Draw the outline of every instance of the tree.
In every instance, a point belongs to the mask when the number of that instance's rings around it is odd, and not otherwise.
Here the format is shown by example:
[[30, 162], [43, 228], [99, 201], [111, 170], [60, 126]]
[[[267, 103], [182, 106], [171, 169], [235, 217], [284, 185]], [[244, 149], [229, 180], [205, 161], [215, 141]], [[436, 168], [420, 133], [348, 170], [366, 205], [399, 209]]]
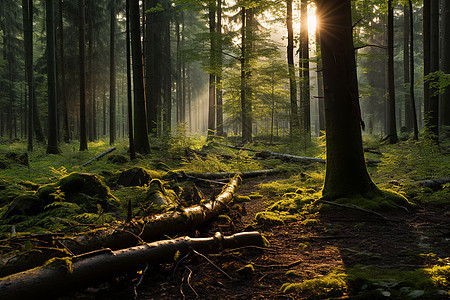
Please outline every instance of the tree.
[[300, 91], [301, 99], [300, 97], [301, 112], [302, 134], [304, 140], [305, 146], [309, 143], [311, 138], [310, 101], [309, 67], [309, 45], [308, 22], [308, 15], [307, 0], [301, 0], [301, 16], [300, 49], [299, 53], [301, 66], [300, 69]]
[[131, 38], [133, 72], [134, 94], [134, 139], [136, 152], [146, 154], [150, 152], [150, 148], [148, 139], [146, 105], [145, 92], [143, 80], [142, 61], [142, 53], [141, 44], [140, 27], [139, 0], [130, 0], [129, 5], [130, 16]]
[[[450, 0], [442, 0], [442, 37], [443, 35], [442, 44], [442, 63], [441, 70], [446, 74], [450, 74]], [[444, 93], [441, 98], [441, 125], [446, 126], [450, 126], [450, 87], [447, 87]]]
[[[430, 71], [432, 74], [439, 71], [439, 46], [440, 42], [439, 33], [439, 1], [435, 0], [436, 1], [430, 1], [430, 44]], [[430, 91], [430, 96], [428, 108], [425, 112], [426, 124], [427, 131], [432, 134], [432, 137], [438, 144], [439, 140], [439, 95], [436, 88], [433, 87]], [[437, 82], [437, 77], [433, 76], [431, 82], [431, 86], [434, 86], [433, 83]], [[423, 2], [426, 3], [427, 1]]]
[[69, 123], [68, 118], [67, 96], [66, 91], [66, 85], [65, 66], [64, 43], [63, 15], [62, 0], [59, 0], [59, 46], [60, 58], [61, 90], [61, 94], [63, 105], [63, 139], [65, 143], [69, 143], [70, 139]]
[[223, 123], [223, 104], [222, 77], [223, 59], [222, 50], [223, 46], [222, 35], [222, 0], [217, 0], [217, 22], [216, 26], [217, 40], [217, 68], [216, 73], [217, 71], [216, 80], [216, 128], [218, 136], [224, 136]]
[[216, 38], [215, 34], [216, 28], [216, 24], [215, 20], [216, 16], [216, 5], [215, 0], [209, 0], [208, 6], [209, 12], [208, 16], [209, 16], [210, 43], [210, 58], [209, 83], [208, 122], [208, 136], [213, 135], [216, 129], [215, 125], [216, 103], [215, 104], [216, 96], [216, 91], [215, 64], [215, 57], [218, 55], [214, 52], [217, 51], [216, 46]]
[[34, 91], [34, 82], [33, 59], [33, 0], [22, 0], [23, 18], [24, 37], [25, 49], [25, 59], [26, 75], [28, 87], [28, 143], [27, 150], [31, 152], [33, 149], [33, 107], [34, 97], [33, 99]]
[[115, 63], [115, 28], [116, 24], [115, 15], [115, 2], [116, 1], [112, 0], [110, 4], [110, 145], [114, 145], [116, 134], [116, 96], [115, 98], [116, 90], [116, 86]]
[[[416, 140], [418, 140], [418, 130], [417, 117], [415, 101], [414, 84], [414, 72], [415, 68], [414, 61], [414, 37], [413, 14], [413, 7], [412, 2], [413, 1], [409, 0], [409, 13], [410, 31], [409, 29], [410, 37], [410, 52], [409, 56], [410, 62], [410, 69], [409, 67], [410, 74], [410, 80], [409, 84], [410, 92], [410, 102], [411, 100], [410, 109], [410, 113], [412, 113], [412, 119], [414, 138]], [[407, 113], [409, 112], [404, 112]]]
[[288, 36], [287, 55], [289, 76], [290, 96], [290, 132], [291, 140], [293, 140], [294, 136], [298, 135], [299, 127], [299, 120], [297, 102], [297, 87], [295, 71], [294, 58], [294, 39], [293, 28], [292, 5], [293, 0], [287, 0], [287, 15], [286, 19]]
[[394, 68], [394, 18], [393, 13], [392, 0], [388, 0], [388, 27], [387, 25], [388, 32], [388, 90], [389, 94], [388, 99], [388, 139], [390, 144], [398, 143], [398, 139], [396, 127], [396, 120], [395, 101]]
[[379, 190], [372, 181], [366, 169], [362, 144], [361, 129], [364, 125], [361, 119], [356, 72], [356, 65], [352, 35], [351, 0], [317, 0], [318, 15], [321, 21], [320, 34], [323, 69], [327, 156], [326, 174], [323, 192], [324, 198], [335, 199], [339, 197], [357, 194], [365, 195]]
[[128, 118], [128, 127], [129, 143], [130, 159], [132, 160], [136, 158], [134, 142], [133, 131], [133, 115], [132, 104], [131, 73], [131, 61], [130, 57], [131, 53], [130, 48], [130, 31], [129, 27], [130, 23], [129, 12], [129, 0], [126, 0], [126, 60], [127, 68], [126, 66], [127, 72], [127, 96]]
[[46, 0], [46, 22], [47, 44], [47, 66], [48, 98], [48, 138], [47, 153], [52, 154], [58, 154], [61, 152], [58, 146], [58, 131], [57, 106], [56, 91], [57, 87], [56, 80], [56, 54], [55, 23], [54, 0]]
[[85, 0], [78, 0], [79, 10], [79, 67], [79, 72], [80, 84], [79, 88], [80, 94], [80, 151], [84, 151], [88, 150], [87, 142], [86, 121], [86, 85], [85, 62]]

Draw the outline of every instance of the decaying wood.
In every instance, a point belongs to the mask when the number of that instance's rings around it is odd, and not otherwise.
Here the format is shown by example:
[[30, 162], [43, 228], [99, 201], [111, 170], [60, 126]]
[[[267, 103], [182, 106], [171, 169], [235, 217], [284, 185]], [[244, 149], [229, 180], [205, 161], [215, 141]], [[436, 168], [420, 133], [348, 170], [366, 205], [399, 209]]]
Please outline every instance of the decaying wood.
[[155, 179], [150, 182], [148, 190], [146, 196], [146, 200], [150, 202], [154, 205], [154, 209], [156, 209], [159, 213], [162, 210], [166, 209], [170, 206], [174, 204], [173, 200], [168, 196], [166, 191], [163, 186], [161, 181], [159, 179]]
[[[133, 220], [128, 224], [123, 224], [114, 228], [100, 228], [72, 238], [57, 239], [58, 243], [72, 253], [79, 254], [97, 250], [103, 248], [120, 249], [133, 246], [137, 244], [142, 240], [147, 241], [153, 241], [165, 235], [172, 235], [189, 229], [199, 225], [209, 220], [227, 207], [228, 203], [232, 200], [236, 189], [240, 181], [240, 177], [234, 177], [216, 198], [212, 201], [192, 207], [182, 208], [169, 212], [145, 218], [142, 220]], [[46, 252], [26, 254], [14, 257], [5, 257], [0, 260], [0, 276], [5, 276], [33, 268], [41, 264], [55, 255], [55, 253], [47, 254]]]
[[234, 176], [238, 175], [242, 178], [250, 178], [254, 177], [274, 175], [286, 172], [286, 170], [280, 169], [269, 169], [265, 170], [248, 171], [242, 172], [227, 172], [207, 173], [193, 172], [187, 173], [185, 174], [191, 177], [211, 180], [218, 179], [223, 179], [230, 178]]
[[[256, 156], [265, 158], [272, 157], [278, 158], [284, 160], [300, 162], [315, 163], [315, 162], [320, 163], [326, 163], [325, 159], [310, 157], [301, 156], [279, 153], [278, 153], [266, 150], [262, 151], [259, 151], [247, 148], [229, 145], [221, 143], [215, 143], [219, 145], [220, 145], [234, 149], [247, 151], [256, 152]], [[372, 165], [373, 165], [377, 164], [381, 162], [380, 160], [368, 159], [366, 159], [367, 164]]]
[[69, 258], [57, 259], [50, 262], [45, 266], [29, 270], [6, 277], [0, 279], [0, 299], [31, 299], [37, 296], [46, 297], [59, 294], [94, 283], [101, 280], [111, 278], [112, 275], [136, 270], [139, 264], [158, 264], [166, 262], [172, 262], [177, 253], [182, 255], [192, 250], [205, 253], [218, 252], [222, 249], [240, 247], [251, 245], [263, 246], [264, 242], [260, 232], [245, 232], [225, 237], [218, 233], [212, 238], [194, 238], [186, 237], [149, 243], [125, 249], [114, 251], [107, 249]]
[[112, 147], [110, 148], [93, 158], [82, 164], [81, 167], [83, 167], [89, 164], [95, 160], [97, 160], [102, 157], [114, 151], [115, 149], [116, 151], [116, 147]]

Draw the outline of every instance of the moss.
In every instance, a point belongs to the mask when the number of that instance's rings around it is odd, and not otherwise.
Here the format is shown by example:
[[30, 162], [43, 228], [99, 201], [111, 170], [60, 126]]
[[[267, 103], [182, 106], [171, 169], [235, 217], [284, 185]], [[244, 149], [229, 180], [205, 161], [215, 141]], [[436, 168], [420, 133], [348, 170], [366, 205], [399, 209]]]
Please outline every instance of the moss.
[[318, 225], [319, 223], [320, 222], [316, 219], [309, 219], [309, 218], [304, 220], [300, 223], [303, 225], [309, 227], [313, 227]]
[[295, 270], [289, 270], [284, 274], [288, 277], [292, 277], [290, 278], [297, 277], [301, 277], [302, 275], [301, 273]]
[[237, 203], [250, 202], [251, 200], [252, 199], [248, 196], [242, 196], [236, 195], [235, 197], [234, 195], [233, 201]]
[[281, 291], [287, 293], [299, 293], [306, 296], [310, 297], [314, 296], [314, 298], [327, 298], [332, 297], [341, 296], [345, 294], [347, 288], [346, 279], [347, 275], [339, 270], [335, 270], [324, 276], [312, 279], [306, 280], [300, 283], [286, 283], [281, 286]]
[[281, 225], [285, 223], [287, 221], [291, 221], [297, 219], [298, 216], [294, 215], [292, 215], [286, 212], [270, 211], [264, 211], [256, 214], [255, 219], [259, 224], [276, 225]]
[[[376, 211], [383, 211], [402, 210], [405, 208], [411, 208], [415, 206], [415, 204], [409, 201], [406, 197], [399, 193], [392, 190], [383, 189], [381, 190], [374, 191], [362, 195], [358, 194], [346, 197], [338, 198], [333, 201], [339, 204], [350, 205], [355, 205], [359, 207]], [[331, 209], [330, 205], [324, 204], [321, 209]], [[333, 206], [332, 210], [333, 209], [342, 209]]]
[[237, 270], [236, 271], [237, 274], [242, 277], [249, 277], [253, 275], [255, 271], [253, 264], [248, 264], [242, 267]]
[[259, 199], [263, 198], [263, 195], [259, 194], [261, 193], [254, 192], [252, 193], [248, 196], [251, 200]]

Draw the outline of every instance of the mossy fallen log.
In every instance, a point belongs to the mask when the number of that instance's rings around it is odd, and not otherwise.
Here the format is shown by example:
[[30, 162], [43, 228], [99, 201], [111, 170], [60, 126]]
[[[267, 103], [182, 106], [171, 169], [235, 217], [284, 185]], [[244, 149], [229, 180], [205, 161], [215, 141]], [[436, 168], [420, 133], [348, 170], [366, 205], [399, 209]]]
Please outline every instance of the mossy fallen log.
[[264, 240], [259, 232], [245, 232], [223, 237], [219, 232], [214, 237], [206, 238], [198, 238], [182, 237], [171, 240], [165, 240], [141, 245], [125, 249], [114, 251], [106, 249], [78, 256], [55, 259], [51, 260], [44, 266], [29, 270], [6, 277], [0, 279], [0, 299], [31, 299], [37, 296], [47, 298], [79, 288], [111, 277], [118, 274], [136, 270], [138, 265], [147, 264], [156, 264], [172, 262], [178, 253], [181, 257], [192, 249], [196, 251], [205, 253], [218, 252], [224, 249], [248, 246], [264, 246]]
[[[221, 193], [212, 201], [192, 207], [184, 208], [180, 207], [173, 211], [148, 217], [141, 220], [134, 220], [129, 224], [124, 224], [114, 227], [96, 229], [72, 238], [64, 238], [58, 239], [54, 242], [75, 255], [93, 251], [104, 248], [121, 249], [134, 246], [143, 241], [153, 241], [165, 235], [170, 235], [179, 233], [204, 223], [209, 220], [227, 207], [229, 202], [232, 200], [236, 189], [240, 181], [240, 177], [234, 177], [223, 189]], [[5, 276], [26, 270], [38, 266], [55, 255], [54, 251], [50, 253], [42, 252], [35, 257], [35, 253], [31, 253], [12, 257], [3, 257], [0, 261], [0, 276]]]
[[274, 175], [286, 172], [286, 170], [282, 169], [269, 169], [265, 170], [248, 171], [240, 172], [222, 172], [210, 173], [190, 172], [185, 174], [190, 177], [197, 178], [212, 180], [217, 179], [223, 179], [230, 178], [234, 176], [238, 175], [242, 178], [248, 178]]
[[[248, 151], [252, 152], [256, 152], [255, 156], [264, 158], [273, 157], [283, 160], [300, 162], [315, 163], [326, 163], [325, 159], [310, 157], [300, 156], [288, 154], [278, 153], [266, 150], [262, 151], [255, 150], [236, 146], [229, 145], [221, 143], [215, 143], [220, 145], [234, 149]], [[375, 165], [381, 162], [380, 160], [370, 159], [366, 159], [366, 163], [370, 165]]]

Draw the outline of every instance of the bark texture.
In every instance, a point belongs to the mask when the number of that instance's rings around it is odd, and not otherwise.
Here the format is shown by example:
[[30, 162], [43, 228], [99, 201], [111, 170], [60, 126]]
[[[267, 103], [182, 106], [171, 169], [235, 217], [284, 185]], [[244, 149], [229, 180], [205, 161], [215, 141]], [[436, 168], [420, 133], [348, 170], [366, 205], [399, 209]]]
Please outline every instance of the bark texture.
[[319, 18], [321, 19], [320, 34], [322, 55], [325, 111], [327, 155], [326, 176], [323, 191], [323, 196], [330, 199], [355, 194], [363, 194], [378, 190], [370, 178], [365, 165], [364, 160], [361, 132], [362, 123], [358, 98], [356, 67], [352, 35], [351, 0], [317, 0]]

